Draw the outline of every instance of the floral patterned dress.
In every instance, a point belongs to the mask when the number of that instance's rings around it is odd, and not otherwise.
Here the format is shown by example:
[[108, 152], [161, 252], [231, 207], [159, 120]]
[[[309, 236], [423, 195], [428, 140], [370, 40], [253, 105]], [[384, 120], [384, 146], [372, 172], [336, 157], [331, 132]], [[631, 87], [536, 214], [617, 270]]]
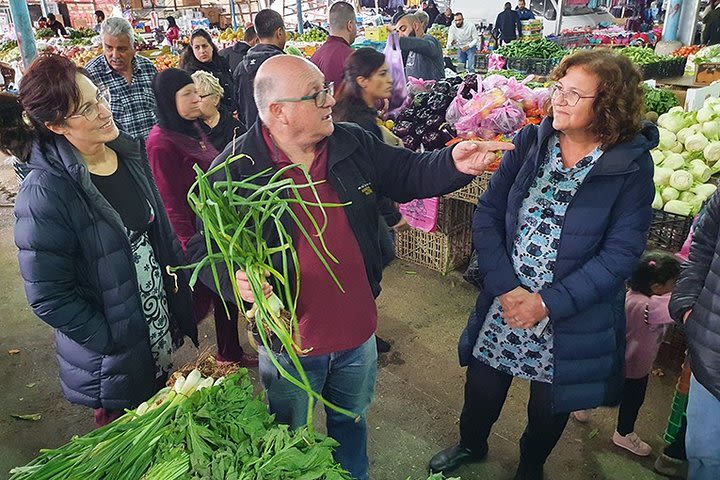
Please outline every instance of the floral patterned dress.
[[[599, 147], [592, 151], [572, 168], [567, 168], [563, 165], [558, 137], [556, 133], [549, 141], [550, 148], [521, 206], [511, 259], [517, 276], [523, 287], [532, 292], [537, 292], [553, 283], [555, 262], [566, 211], [575, 194], [587, 175], [603, 152]], [[498, 370], [516, 377], [549, 383], [553, 380], [553, 335], [552, 324], [548, 318], [543, 319], [537, 326], [531, 329], [511, 328], [503, 321], [500, 299], [496, 297], [489, 310], [472, 353], [477, 359]]]

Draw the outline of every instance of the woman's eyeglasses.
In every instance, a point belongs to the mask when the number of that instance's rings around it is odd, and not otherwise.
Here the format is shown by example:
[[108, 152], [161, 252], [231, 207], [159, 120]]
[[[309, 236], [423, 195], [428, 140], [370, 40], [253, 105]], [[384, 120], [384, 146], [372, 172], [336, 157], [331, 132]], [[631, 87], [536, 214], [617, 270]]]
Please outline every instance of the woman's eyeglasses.
[[100, 114], [100, 107], [101, 105], [110, 111], [110, 103], [111, 99], [109, 89], [99, 89], [97, 93], [95, 102], [87, 106], [77, 113], [65, 117], [65, 119], [84, 117], [87, 121], [91, 122], [97, 119]]
[[595, 98], [597, 95], [587, 96], [583, 96], [572, 90], [563, 90], [561, 86], [554, 84], [549, 88], [549, 92], [553, 100], [558, 101], [562, 100], [570, 107], [576, 106], [580, 99], [591, 98]]
[[306, 101], [313, 100], [317, 108], [321, 108], [326, 107], [328, 96], [334, 96], [334, 82], [324, 82], [321, 90], [314, 94], [301, 97], [297, 98], [292, 98], [278, 99], [274, 102], [290, 102], [290, 103]]

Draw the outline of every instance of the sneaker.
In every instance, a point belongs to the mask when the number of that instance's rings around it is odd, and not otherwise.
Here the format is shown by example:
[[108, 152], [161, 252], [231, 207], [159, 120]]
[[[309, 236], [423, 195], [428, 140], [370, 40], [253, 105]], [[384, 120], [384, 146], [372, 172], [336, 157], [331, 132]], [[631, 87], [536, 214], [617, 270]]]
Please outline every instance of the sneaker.
[[629, 451], [638, 456], [648, 456], [651, 454], [652, 450], [651, 446], [640, 439], [637, 434], [633, 432], [627, 435], [623, 436], [616, 431], [614, 434], [612, 439], [614, 444]]
[[572, 411], [573, 418], [577, 421], [581, 423], [588, 423], [590, 420], [590, 415], [592, 411], [593, 410], [581, 410], [573, 412]]
[[688, 461], [674, 458], [662, 453], [656, 460], [654, 467], [655, 471], [661, 474], [669, 477], [687, 479], [688, 473]]

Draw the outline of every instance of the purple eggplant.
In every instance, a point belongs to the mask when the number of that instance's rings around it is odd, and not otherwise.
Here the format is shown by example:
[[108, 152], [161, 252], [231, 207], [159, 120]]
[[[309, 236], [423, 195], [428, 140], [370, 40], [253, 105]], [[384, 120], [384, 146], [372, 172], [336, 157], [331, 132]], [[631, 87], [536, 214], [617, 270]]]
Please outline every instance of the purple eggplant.
[[429, 131], [425, 124], [418, 124], [420, 125], [415, 125], [414, 133], [418, 138], [422, 138], [425, 133]]
[[432, 131], [434, 130], [438, 130], [441, 125], [445, 122], [445, 116], [440, 113], [433, 113], [428, 119], [425, 123], [425, 125], [428, 129]]
[[447, 109], [452, 101], [452, 97], [448, 94], [437, 93], [432, 96], [428, 102], [428, 108], [434, 112], [440, 112], [444, 113]]
[[393, 129], [393, 133], [399, 137], [405, 137], [413, 134], [413, 130], [414, 130], [412, 122], [407, 120], [404, 120], [399, 122], [395, 125]]
[[420, 141], [417, 136], [411, 135], [409, 135], [404, 137], [400, 137], [405, 147], [406, 148], [410, 150], [415, 151], [420, 147]]
[[429, 92], [420, 92], [416, 94], [415, 95], [413, 99], [413, 107], [418, 108], [422, 108], [426, 107], [429, 99], [431, 95]]
[[398, 120], [401, 121], [407, 120], [408, 121], [414, 121], [416, 113], [416, 110], [413, 108], [408, 108], [405, 110], [399, 115]]

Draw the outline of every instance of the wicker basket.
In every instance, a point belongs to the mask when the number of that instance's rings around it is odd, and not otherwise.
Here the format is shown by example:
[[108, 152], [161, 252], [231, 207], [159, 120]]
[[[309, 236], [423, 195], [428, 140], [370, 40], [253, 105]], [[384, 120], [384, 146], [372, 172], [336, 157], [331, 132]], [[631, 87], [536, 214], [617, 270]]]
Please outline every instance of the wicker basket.
[[679, 251], [687, 238], [693, 221], [693, 217], [678, 215], [661, 210], [653, 209], [653, 217], [648, 238], [648, 247], [658, 249], [665, 250], [674, 253]]
[[472, 240], [472, 219], [475, 205], [454, 199], [442, 198], [440, 200], [436, 232], [429, 233], [414, 229], [407, 230], [396, 235], [396, 256], [401, 259], [446, 274], [467, 262], [470, 256]]
[[490, 173], [484, 173], [477, 177], [468, 185], [454, 192], [445, 195], [446, 198], [460, 200], [465, 202], [469, 202], [473, 204], [477, 204], [480, 196], [487, 188], [492, 174]]

